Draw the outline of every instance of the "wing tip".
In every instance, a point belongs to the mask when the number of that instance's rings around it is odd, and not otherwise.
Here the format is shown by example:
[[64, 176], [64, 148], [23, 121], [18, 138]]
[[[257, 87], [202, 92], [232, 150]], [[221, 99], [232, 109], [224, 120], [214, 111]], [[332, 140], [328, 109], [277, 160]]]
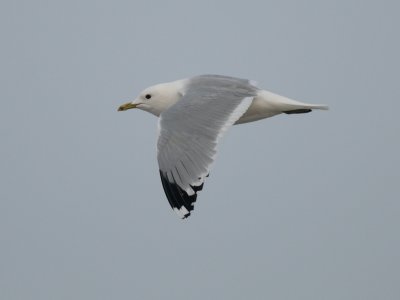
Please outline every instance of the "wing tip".
[[178, 209], [177, 207], [173, 207], [173, 209], [178, 216], [182, 219], [186, 219], [191, 215], [190, 211], [189, 211], [184, 207], [186, 206], [182, 206]]
[[170, 182], [168, 179], [167, 173], [160, 170], [160, 175], [163, 187], [168, 200], [171, 207], [178, 215], [182, 220], [187, 218], [192, 214], [190, 213], [194, 208], [194, 204], [197, 199], [197, 191], [201, 190], [203, 184], [195, 189], [193, 195], [188, 195], [178, 184], [174, 182]]

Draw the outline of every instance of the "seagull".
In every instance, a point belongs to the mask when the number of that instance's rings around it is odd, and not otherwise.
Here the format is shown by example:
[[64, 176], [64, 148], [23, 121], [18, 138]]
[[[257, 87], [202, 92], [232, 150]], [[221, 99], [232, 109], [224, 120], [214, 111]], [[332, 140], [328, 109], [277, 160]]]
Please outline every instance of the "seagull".
[[259, 88], [251, 80], [219, 75], [201, 75], [190, 78], [154, 85], [143, 90], [136, 99], [120, 106], [117, 111], [124, 111], [135, 108], [141, 109], [159, 117], [158, 128], [157, 156], [161, 181], [167, 198], [173, 210], [183, 219], [189, 217], [193, 209], [198, 193], [202, 189], [216, 155], [218, 142], [225, 132], [233, 125], [251, 122], [281, 114], [299, 114], [308, 113], [315, 109], [327, 110], [328, 106], [324, 105], [304, 103], [287, 98]]

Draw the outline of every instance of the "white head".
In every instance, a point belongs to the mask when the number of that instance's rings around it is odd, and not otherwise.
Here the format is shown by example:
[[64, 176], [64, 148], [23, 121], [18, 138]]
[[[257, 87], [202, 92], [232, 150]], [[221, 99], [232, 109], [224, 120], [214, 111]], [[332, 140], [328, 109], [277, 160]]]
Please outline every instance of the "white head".
[[132, 101], [124, 104], [119, 107], [118, 111], [123, 111], [134, 108], [138, 108], [142, 110], [146, 111], [158, 116], [165, 110], [175, 103], [180, 100], [184, 93], [185, 80], [179, 80], [174, 82], [164, 83], [158, 84], [147, 88], [140, 93], [136, 99]]

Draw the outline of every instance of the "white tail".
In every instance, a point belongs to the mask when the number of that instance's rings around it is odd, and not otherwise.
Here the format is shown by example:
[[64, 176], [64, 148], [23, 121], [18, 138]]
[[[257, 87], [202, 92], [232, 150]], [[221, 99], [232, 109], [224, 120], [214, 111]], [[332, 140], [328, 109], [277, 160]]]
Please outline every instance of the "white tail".
[[235, 124], [239, 124], [256, 121], [262, 119], [271, 117], [282, 113], [291, 114], [298, 114], [307, 113], [314, 109], [327, 110], [329, 109], [328, 106], [319, 104], [312, 104], [304, 103], [281, 96], [265, 90], [260, 90], [249, 108]]
[[294, 110], [309, 109], [314, 109], [327, 110], [330, 108], [326, 105], [318, 104], [314, 104], [304, 103], [299, 101], [293, 100], [283, 96], [264, 90], [259, 94], [263, 99], [265, 101], [272, 107], [278, 111], [282, 112]]

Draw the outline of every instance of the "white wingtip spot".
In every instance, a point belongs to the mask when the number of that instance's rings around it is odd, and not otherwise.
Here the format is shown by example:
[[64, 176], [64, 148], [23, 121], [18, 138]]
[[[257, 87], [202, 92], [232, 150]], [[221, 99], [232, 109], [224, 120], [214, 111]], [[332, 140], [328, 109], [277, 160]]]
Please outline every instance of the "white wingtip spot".
[[189, 186], [186, 190], [185, 188], [185, 192], [189, 195], [187, 196], [193, 196], [195, 193], [193, 189]]
[[184, 206], [180, 206], [182, 207], [178, 209], [179, 208], [174, 208], [173, 210], [177, 213], [179, 217], [183, 219], [183, 217], [184, 219], [186, 215], [190, 213], [189, 212]]

